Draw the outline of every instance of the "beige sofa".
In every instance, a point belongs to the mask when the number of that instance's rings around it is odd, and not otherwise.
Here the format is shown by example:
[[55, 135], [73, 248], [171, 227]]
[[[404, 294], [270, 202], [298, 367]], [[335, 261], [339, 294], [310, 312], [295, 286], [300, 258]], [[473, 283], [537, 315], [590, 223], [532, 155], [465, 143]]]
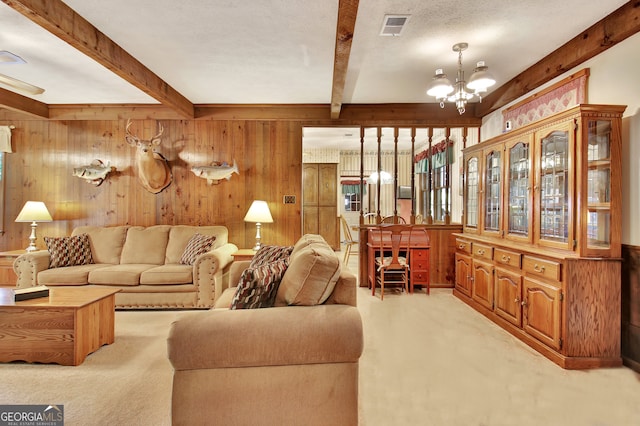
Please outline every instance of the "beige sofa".
[[[356, 276], [349, 271], [341, 268], [340, 261], [328, 245], [312, 236], [303, 236], [291, 253], [290, 262], [278, 289], [275, 307], [233, 310], [228, 308], [236, 289], [228, 289], [212, 310], [190, 314], [173, 323], [168, 340], [168, 355], [174, 369], [172, 400], [172, 425], [358, 425], [358, 367], [363, 348], [363, 332], [361, 318], [356, 305]], [[230, 282], [235, 284], [250, 261], [233, 262], [230, 272]], [[299, 303], [311, 304], [314, 300], [320, 303], [312, 306], [293, 306]], [[326, 285], [327, 280], [334, 280], [335, 285]], [[325, 295], [318, 299], [318, 295], [327, 291]]]
[[[74, 286], [95, 285], [119, 288], [120, 292], [116, 294], [116, 307], [122, 309], [165, 308], [210, 308], [228, 285], [224, 283], [233, 259], [232, 254], [238, 249], [235, 245], [228, 242], [228, 229], [223, 226], [158, 225], [149, 227], [133, 226], [120, 226], [108, 227], [82, 226], [73, 230], [72, 237], [88, 235], [92, 260], [89, 264], [59, 267], [51, 267], [51, 254], [48, 250], [37, 251], [19, 256], [13, 264], [18, 278], [17, 287], [22, 288], [38, 285], [55, 286]], [[180, 264], [188, 243], [196, 233], [216, 237], [209, 251], [195, 258], [192, 264]]]

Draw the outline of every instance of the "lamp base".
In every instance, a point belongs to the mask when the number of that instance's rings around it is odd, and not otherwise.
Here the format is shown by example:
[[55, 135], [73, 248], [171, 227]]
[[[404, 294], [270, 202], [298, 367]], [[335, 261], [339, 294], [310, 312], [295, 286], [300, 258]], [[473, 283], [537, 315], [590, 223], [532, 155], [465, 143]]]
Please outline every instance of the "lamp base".
[[261, 224], [260, 222], [256, 222], [256, 243], [254, 247], [253, 248], [254, 251], [258, 251], [262, 246], [261, 241], [260, 228], [261, 230]]
[[31, 224], [31, 233], [29, 237], [30, 244], [28, 246], [25, 250], [27, 251], [25, 252], [30, 252], [37, 251], [37, 248], [35, 243], [37, 239], [36, 234], [37, 223], [34, 220]]

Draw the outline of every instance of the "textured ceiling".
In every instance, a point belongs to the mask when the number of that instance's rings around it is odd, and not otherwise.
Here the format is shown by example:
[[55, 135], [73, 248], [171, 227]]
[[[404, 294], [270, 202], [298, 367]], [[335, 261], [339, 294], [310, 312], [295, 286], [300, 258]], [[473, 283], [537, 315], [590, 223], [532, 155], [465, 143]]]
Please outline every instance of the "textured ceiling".
[[[331, 103], [338, 6], [338, 0], [181, 0], [66, 0], [65, 3], [186, 98], [192, 104], [327, 104]], [[383, 103], [416, 103], [435, 102], [424, 94], [436, 68], [444, 68], [451, 79], [455, 77], [458, 56], [450, 49], [456, 42], [469, 42], [469, 48], [463, 53], [464, 67], [468, 77], [477, 60], [485, 60], [499, 87], [626, 2], [619, 0], [584, 1], [580, 0], [493, 0], [471, 1], [411, 0], [360, 0], [342, 100], [342, 104]], [[42, 95], [22, 94], [47, 104], [159, 103], [151, 97], [48, 32], [5, 4], [0, 2], [0, 50], [7, 50], [23, 58], [28, 63], [14, 65], [0, 64], [0, 72], [46, 89]], [[379, 35], [386, 14], [411, 15], [401, 36], [393, 37]]]
[[[67, 4], [194, 104], [243, 103], [330, 103], [331, 95], [338, 0], [181, 0], [65, 0]], [[464, 67], [469, 74], [477, 60], [484, 60], [501, 85], [625, 3], [619, 0], [586, 1], [582, 0], [501, 0], [458, 2], [435, 0], [360, 0], [344, 94], [343, 103], [433, 102], [424, 93], [436, 67], [443, 67], [451, 77], [455, 74], [457, 55], [450, 49], [455, 42], [467, 41], [470, 47], [464, 54]], [[30, 96], [47, 104], [74, 103], [152, 103], [156, 101], [0, 2], [0, 50], [12, 51], [28, 62], [22, 65], [0, 65], [0, 73], [46, 88], [44, 95]], [[379, 36], [385, 14], [411, 14], [402, 36], [395, 37]]]

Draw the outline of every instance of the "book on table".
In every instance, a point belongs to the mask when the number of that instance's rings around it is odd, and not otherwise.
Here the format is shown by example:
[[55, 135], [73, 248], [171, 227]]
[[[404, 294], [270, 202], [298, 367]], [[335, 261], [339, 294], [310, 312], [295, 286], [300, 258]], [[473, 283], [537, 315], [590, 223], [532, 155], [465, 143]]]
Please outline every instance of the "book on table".
[[32, 299], [36, 298], [47, 297], [49, 296], [49, 289], [45, 286], [37, 286], [33, 287], [16, 289], [13, 290], [15, 299], [15, 301], [19, 301]]

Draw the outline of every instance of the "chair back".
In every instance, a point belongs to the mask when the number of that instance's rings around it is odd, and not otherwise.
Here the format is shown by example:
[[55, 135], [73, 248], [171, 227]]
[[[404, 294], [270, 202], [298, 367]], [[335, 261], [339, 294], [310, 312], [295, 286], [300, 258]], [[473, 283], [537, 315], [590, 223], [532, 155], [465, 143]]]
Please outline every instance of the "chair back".
[[349, 243], [354, 242], [351, 233], [349, 226], [346, 220], [343, 215], [340, 215], [340, 219], [345, 239], [345, 243]]
[[381, 223], [386, 224], [406, 224], [406, 220], [401, 216], [397, 216], [392, 215], [388, 216], [387, 216], [382, 219]]
[[[378, 235], [378, 243], [381, 257], [385, 257], [382, 254], [386, 251], [391, 251], [391, 262], [384, 267], [387, 269], [393, 269], [397, 268], [401, 269], [409, 264], [409, 254], [410, 250], [406, 249], [411, 245], [412, 226], [404, 224], [382, 224], [376, 228], [379, 230]], [[400, 252], [403, 247], [406, 252], [405, 257], [406, 261], [404, 265], [399, 262]]]
[[376, 217], [377, 217], [376, 213], [366, 213], [363, 217], [364, 222], [362, 223], [367, 224], [376, 224]]

